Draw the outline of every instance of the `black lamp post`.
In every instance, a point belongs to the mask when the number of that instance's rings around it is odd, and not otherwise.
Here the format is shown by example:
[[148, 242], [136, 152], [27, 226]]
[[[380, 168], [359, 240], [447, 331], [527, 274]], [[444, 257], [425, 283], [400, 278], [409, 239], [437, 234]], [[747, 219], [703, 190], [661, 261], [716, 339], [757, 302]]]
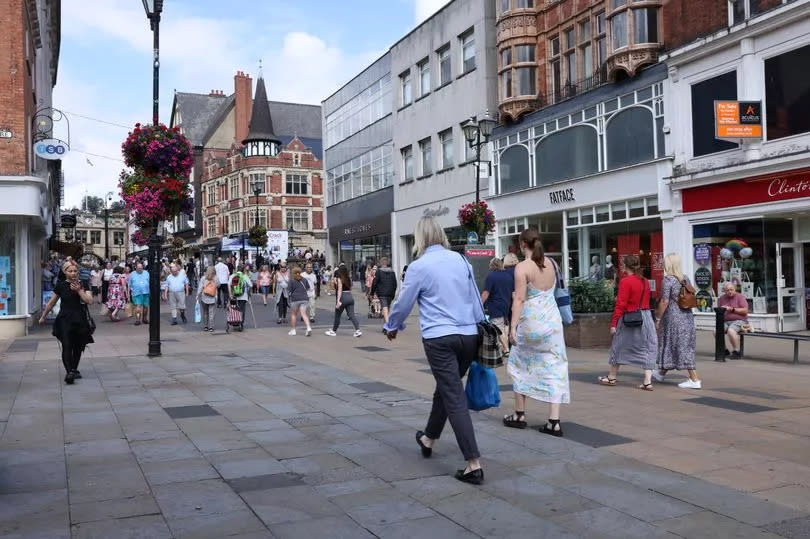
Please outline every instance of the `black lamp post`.
[[[148, 357], [156, 357], [161, 355], [160, 326], [160, 287], [159, 278], [162, 223], [155, 222], [153, 232], [148, 243], [148, 257], [150, 306]], [[145, 11], [153, 33], [153, 123], [156, 127], [159, 122], [159, 29], [160, 18], [163, 6], [163, 0], [142, 0]]]
[[295, 232], [294, 228], [293, 228], [292, 224], [290, 224], [287, 231], [288, 231], [288, 255], [289, 257], [289, 253], [293, 252], [293, 242], [292, 237]]
[[113, 192], [108, 192], [105, 199], [104, 220], [104, 239], [105, 251], [104, 259], [105, 257], [105, 262], [110, 260], [109, 247], [109, 207], [113, 197]]
[[481, 157], [480, 146], [486, 144], [497, 122], [489, 116], [489, 111], [487, 110], [483, 118], [478, 121], [476, 117], [471, 117], [462, 127], [465, 137], [470, 147], [475, 149], [476, 153], [476, 195], [475, 200], [477, 205], [480, 199], [479, 193], [480, 187], [480, 169]]
[[[261, 177], [257, 175], [254, 179], [252, 185], [256, 206], [255, 221], [255, 225], [253, 226], [259, 227], [259, 203], [258, 196], [262, 191], [264, 187], [265, 182]], [[256, 259], [253, 264], [258, 264], [259, 256], [259, 246], [257, 243], [256, 248]]]

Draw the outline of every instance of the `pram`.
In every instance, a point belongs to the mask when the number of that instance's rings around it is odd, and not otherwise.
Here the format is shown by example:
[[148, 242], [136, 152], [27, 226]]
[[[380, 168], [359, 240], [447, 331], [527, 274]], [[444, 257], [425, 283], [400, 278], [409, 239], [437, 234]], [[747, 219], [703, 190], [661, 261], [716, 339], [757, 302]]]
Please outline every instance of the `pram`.
[[230, 332], [231, 327], [239, 330], [240, 332], [244, 330], [244, 320], [236, 299], [230, 299], [227, 310], [226, 323], [226, 333]]
[[369, 305], [368, 318], [383, 318], [381, 303], [378, 297], [368, 295], [368, 301]]

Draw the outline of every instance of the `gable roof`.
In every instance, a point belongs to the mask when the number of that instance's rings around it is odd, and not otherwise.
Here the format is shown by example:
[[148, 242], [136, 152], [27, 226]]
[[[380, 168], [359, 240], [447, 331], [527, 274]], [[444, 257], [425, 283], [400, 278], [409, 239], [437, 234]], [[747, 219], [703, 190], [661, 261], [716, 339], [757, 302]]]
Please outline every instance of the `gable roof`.
[[220, 111], [228, 107], [233, 101], [233, 96], [217, 96], [180, 92], [175, 92], [173, 110], [179, 110], [184, 133], [193, 146], [202, 146], [210, 126], [219, 115]]

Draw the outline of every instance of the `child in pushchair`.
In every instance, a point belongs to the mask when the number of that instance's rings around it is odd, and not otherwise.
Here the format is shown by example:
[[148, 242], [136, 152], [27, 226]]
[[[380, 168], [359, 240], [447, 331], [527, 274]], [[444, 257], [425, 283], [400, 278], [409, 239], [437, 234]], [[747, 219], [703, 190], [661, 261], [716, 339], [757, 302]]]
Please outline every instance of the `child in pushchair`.
[[236, 299], [231, 298], [228, 305], [227, 314], [226, 333], [230, 332], [231, 327], [239, 330], [240, 332], [244, 330], [244, 325], [243, 316]]
[[372, 296], [370, 293], [367, 297], [368, 297], [369, 310], [368, 314], [368, 318], [383, 318], [382, 312], [381, 303], [379, 299], [376, 295]]

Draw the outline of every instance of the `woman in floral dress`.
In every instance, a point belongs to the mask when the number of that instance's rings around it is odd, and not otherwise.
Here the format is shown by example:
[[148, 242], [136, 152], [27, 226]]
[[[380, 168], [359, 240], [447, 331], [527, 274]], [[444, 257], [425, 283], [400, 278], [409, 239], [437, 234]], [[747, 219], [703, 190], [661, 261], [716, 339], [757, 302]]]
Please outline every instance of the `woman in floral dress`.
[[549, 419], [539, 430], [560, 438], [563, 434], [560, 424], [560, 404], [570, 402], [568, 368], [561, 316], [555, 300], [554, 292], [557, 281], [556, 263], [545, 256], [538, 232], [534, 228], [522, 231], [519, 241], [526, 260], [517, 265], [515, 272], [515, 290], [512, 308], [510, 340], [513, 344], [509, 357], [507, 369], [513, 380], [513, 389], [515, 396], [515, 412], [502, 420], [506, 426], [523, 429], [527, 426], [525, 415], [525, 400], [527, 396], [550, 404]]
[[127, 291], [127, 279], [122, 275], [123, 269], [119, 266], [113, 269], [113, 273], [109, 280], [108, 291], [108, 299], [107, 304], [109, 317], [113, 321], [119, 321], [118, 315], [121, 309], [123, 309], [126, 303]]
[[687, 370], [689, 379], [678, 386], [687, 389], [701, 389], [702, 384], [696, 371], [696, 332], [692, 310], [684, 310], [679, 307], [678, 301], [683, 283], [689, 284], [688, 278], [683, 275], [679, 254], [672, 253], [665, 257], [661, 299], [658, 304], [656, 328], [659, 329], [659, 346], [657, 366], [659, 370], [653, 371], [652, 376], [657, 382], [663, 382], [665, 376], [669, 370]]

